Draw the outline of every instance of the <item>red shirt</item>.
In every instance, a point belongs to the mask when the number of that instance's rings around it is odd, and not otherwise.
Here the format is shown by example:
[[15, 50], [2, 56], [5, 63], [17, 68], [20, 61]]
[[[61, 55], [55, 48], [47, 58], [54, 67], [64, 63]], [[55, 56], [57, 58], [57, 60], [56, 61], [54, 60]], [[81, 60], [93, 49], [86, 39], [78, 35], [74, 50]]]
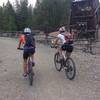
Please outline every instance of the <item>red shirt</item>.
[[25, 42], [25, 35], [20, 35], [19, 39], [19, 43], [20, 41], [23, 45]]
[[67, 34], [66, 32], [64, 36], [65, 36], [66, 43], [70, 43], [68, 42], [73, 41], [73, 38], [72, 33], [71, 35], [68, 31]]

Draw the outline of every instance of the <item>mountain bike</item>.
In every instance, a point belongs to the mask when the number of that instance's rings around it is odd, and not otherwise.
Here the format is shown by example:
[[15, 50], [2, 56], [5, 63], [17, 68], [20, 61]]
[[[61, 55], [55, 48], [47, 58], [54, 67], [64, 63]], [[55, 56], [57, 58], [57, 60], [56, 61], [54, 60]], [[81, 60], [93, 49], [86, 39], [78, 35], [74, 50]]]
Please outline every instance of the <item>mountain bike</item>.
[[[33, 78], [34, 74], [33, 69], [31, 57], [31, 54], [29, 54], [27, 65], [28, 67], [28, 72], [27, 72], [29, 79], [29, 83], [32, 87], [33, 83]], [[19, 50], [24, 50], [24, 48], [19, 48]]]
[[[57, 52], [56, 54], [55, 52], [54, 58], [54, 62], [56, 70], [60, 72], [63, 68], [65, 70], [65, 74], [66, 76], [69, 80], [73, 80], [75, 78], [76, 72], [76, 68], [75, 63], [71, 57], [66, 57], [66, 58], [65, 60], [64, 56], [62, 60], [61, 57], [59, 56], [61, 56], [59, 52]], [[67, 51], [65, 51], [65, 55], [67, 55]]]

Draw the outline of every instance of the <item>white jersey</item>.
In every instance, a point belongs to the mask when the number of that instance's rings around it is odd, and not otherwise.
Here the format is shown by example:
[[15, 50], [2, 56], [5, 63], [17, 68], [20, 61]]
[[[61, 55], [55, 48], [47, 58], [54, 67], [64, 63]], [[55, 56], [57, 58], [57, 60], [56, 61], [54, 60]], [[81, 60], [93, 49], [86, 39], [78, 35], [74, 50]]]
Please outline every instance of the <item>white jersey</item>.
[[66, 42], [65, 37], [63, 34], [58, 34], [57, 38], [58, 36], [59, 40], [60, 38], [63, 43], [64, 44]]

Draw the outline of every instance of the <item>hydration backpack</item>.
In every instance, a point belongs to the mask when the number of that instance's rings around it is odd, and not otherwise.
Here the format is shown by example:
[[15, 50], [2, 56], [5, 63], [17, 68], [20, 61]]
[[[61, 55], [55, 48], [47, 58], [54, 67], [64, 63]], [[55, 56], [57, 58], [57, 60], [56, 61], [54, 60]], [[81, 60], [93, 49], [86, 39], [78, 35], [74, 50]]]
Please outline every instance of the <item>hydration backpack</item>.
[[35, 47], [35, 41], [34, 37], [30, 34], [26, 34], [25, 37], [25, 46], [30, 47]]

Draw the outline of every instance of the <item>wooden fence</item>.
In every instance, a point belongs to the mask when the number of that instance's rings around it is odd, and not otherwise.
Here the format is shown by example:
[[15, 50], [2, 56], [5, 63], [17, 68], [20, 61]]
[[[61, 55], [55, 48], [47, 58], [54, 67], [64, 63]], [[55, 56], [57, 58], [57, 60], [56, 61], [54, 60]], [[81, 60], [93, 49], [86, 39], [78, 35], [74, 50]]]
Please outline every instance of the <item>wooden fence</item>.
[[[74, 50], [77, 51], [81, 50], [83, 52], [93, 54], [100, 54], [100, 42], [98, 39], [97, 41], [92, 39], [76, 39], [78, 40], [74, 40], [74, 45], [73, 43], [74, 47]], [[34, 36], [37, 42], [47, 45], [51, 47], [55, 44], [52, 44], [52, 41], [56, 39], [58, 37], [52, 36], [50, 36], [46, 37], [44, 33], [43, 35], [43, 32], [33, 32], [35, 33]], [[18, 38], [18, 36], [19, 36], [21, 32], [2, 32], [1, 34], [0, 32], [0, 37], [5, 37]]]
[[[87, 53], [94, 54], [92, 55], [99, 54], [100, 54], [100, 41], [96, 40], [98, 41], [91, 39], [93, 38], [89, 39], [79, 39], [75, 40], [74, 38], [74, 44], [73, 42], [74, 50], [77, 51], [81, 51]], [[38, 42], [43, 44], [48, 45], [51, 47], [54, 47], [52, 46], [56, 45], [51, 42], [57, 38], [58, 37], [51, 36], [45, 37], [45, 35], [36, 35], [35, 37], [37, 41]]]

